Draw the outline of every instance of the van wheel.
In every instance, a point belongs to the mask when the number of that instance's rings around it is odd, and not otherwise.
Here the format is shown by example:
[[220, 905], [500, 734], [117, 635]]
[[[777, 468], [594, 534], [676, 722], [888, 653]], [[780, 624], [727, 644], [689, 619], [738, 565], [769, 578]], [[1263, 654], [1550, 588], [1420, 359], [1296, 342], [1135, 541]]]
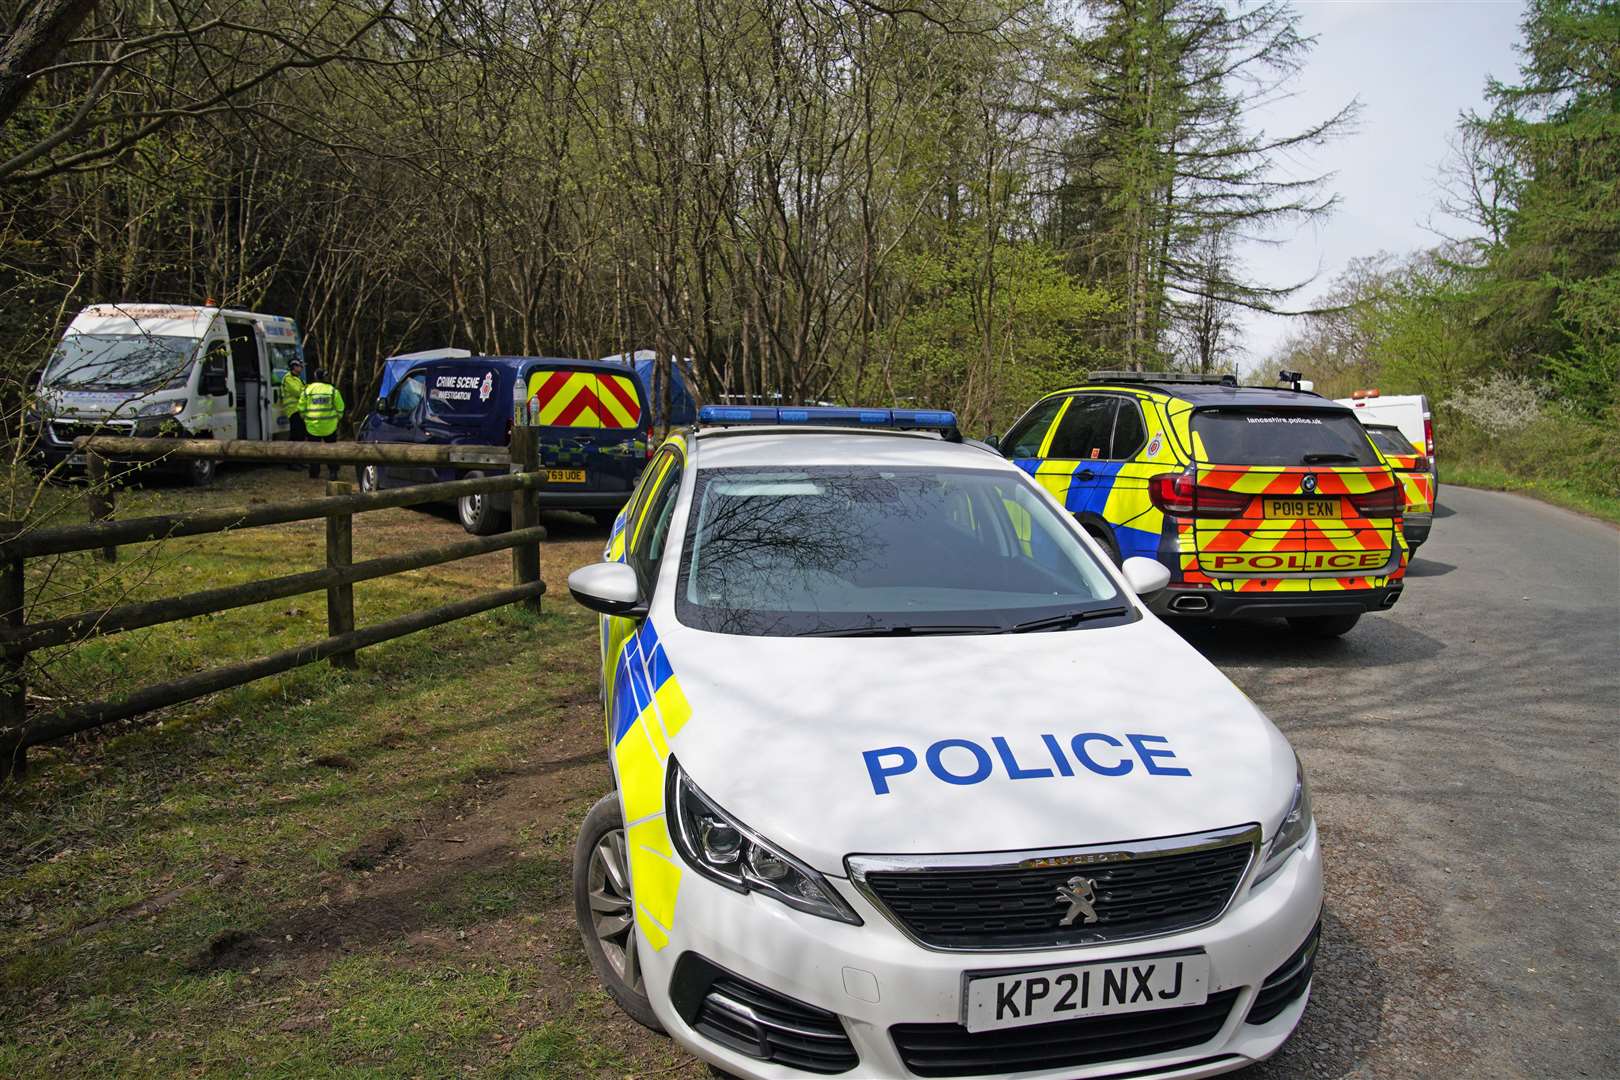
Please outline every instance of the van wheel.
[[213, 484], [215, 477], [217, 463], [211, 459], [203, 459], [199, 458], [189, 462], [186, 471], [186, 480], [192, 487], [206, 488]]
[[1360, 613], [1350, 614], [1301, 617], [1288, 617], [1287, 622], [1294, 631], [1304, 637], [1326, 639], [1342, 636], [1354, 627], [1359, 621]]
[[[501, 531], [500, 513], [495, 507], [491, 498], [487, 495], [470, 495], [461, 497], [458, 501], [459, 518], [465, 530], [472, 535], [485, 536], [492, 535]], [[467, 479], [483, 477], [484, 473], [474, 471], [465, 475]]]
[[637, 950], [638, 935], [633, 912], [628, 849], [617, 792], [602, 797], [588, 812], [576, 843], [572, 875], [576, 920], [587, 955], [602, 984], [627, 1015], [652, 1031], [663, 1033], [647, 997]]
[[380, 490], [379, 475], [379, 468], [375, 465], [356, 466], [357, 479], [359, 490], [363, 493], [372, 493]]

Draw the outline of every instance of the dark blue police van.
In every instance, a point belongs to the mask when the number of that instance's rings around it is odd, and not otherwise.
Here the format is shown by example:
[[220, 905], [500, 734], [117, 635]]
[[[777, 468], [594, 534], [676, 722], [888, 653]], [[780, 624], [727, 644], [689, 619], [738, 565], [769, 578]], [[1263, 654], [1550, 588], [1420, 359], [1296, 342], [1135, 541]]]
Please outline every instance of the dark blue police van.
[[[595, 361], [551, 358], [470, 356], [426, 359], [412, 365], [390, 386], [360, 427], [358, 441], [447, 445], [509, 445], [515, 424], [534, 426], [547, 481], [542, 492], [567, 495], [565, 500], [547, 499], [548, 507], [583, 511], [609, 524], [630, 495], [651, 451], [646, 387], [633, 367]], [[358, 468], [360, 488], [367, 491], [483, 475], [445, 468], [367, 465]], [[502, 530], [511, 505], [509, 494], [462, 497], [458, 506], [461, 523], [469, 532], [484, 536]]]

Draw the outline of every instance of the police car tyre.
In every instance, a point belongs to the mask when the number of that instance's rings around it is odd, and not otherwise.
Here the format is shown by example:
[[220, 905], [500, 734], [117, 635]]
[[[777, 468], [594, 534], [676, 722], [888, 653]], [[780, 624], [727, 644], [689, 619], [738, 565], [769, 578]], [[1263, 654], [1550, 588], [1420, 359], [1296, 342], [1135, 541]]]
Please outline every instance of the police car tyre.
[[663, 1030], [646, 995], [637, 950], [637, 932], [633, 914], [627, 847], [618, 793], [610, 793], [596, 802], [583, 821], [574, 854], [573, 887], [576, 919], [587, 955], [602, 984], [624, 1012], [641, 1025], [661, 1034]]
[[380, 490], [378, 469], [376, 465], [356, 466], [358, 487], [363, 494]]
[[[501, 514], [490, 497], [486, 495], [469, 495], [458, 499], [458, 513], [461, 524], [468, 533], [479, 536], [489, 536], [501, 531]], [[484, 477], [484, 472], [474, 471], [466, 474], [466, 478], [471, 479]]]
[[1100, 545], [1116, 566], [1122, 566], [1123, 559], [1116, 539], [1110, 529], [1105, 529], [1089, 522], [1082, 524], [1088, 535]]
[[187, 482], [194, 487], [210, 487], [214, 481], [217, 463], [211, 459], [199, 458], [189, 462], [186, 471]]
[[1289, 617], [1287, 621], [1294, 631], [1304, 636], [1323, 639], [1341, 636], [1353, 628], [1359, 620], [1360, 613]]

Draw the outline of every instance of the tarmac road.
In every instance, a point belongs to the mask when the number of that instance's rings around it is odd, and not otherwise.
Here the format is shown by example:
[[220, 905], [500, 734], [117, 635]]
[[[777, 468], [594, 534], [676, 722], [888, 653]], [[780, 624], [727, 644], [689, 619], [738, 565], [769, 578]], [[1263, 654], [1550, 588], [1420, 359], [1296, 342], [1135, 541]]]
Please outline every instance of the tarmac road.
[[1329, 879], [1323, 945], [1310, 1006], [1296, 1035], [1276, 1058], [1241, 1075], [1247, 1080], [1308, 1077], [1620, 1077], [1620, 596], [1620, 530], [1519, 496], [1445, 487], [1432, 536], [1412, 564], [1405, 595], [1392, 612], [1368, 616], [1339, 642], [1299, 643], [1281, 625], [1187, 630], [1185, 635], [1255, 699], [1295, 743], [1312, 784]]

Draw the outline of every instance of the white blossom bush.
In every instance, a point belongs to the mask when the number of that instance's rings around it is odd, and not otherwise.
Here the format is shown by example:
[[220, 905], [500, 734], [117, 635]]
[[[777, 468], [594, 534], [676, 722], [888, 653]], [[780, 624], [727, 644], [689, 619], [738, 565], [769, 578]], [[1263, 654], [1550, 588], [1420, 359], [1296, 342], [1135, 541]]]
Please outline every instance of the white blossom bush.
[[1551, 393], [1545, 386], [1533, 379], [1501, 373], [1494, 373], [1489, 376], [1463, 385], [1453, 392], [1443, 403], [1444, 407], [1491, 435], [1502, 435], [1522, 431], [1543, 417]]

